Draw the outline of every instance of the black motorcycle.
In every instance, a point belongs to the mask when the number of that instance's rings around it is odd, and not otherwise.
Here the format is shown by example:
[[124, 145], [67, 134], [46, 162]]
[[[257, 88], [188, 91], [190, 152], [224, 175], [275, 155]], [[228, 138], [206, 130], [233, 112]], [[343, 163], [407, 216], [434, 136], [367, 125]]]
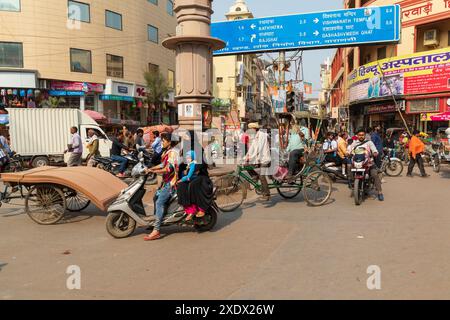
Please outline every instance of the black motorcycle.
[[[121, 163], [117, 161], [115, 161], [111, 158], [105, 157], [95, 157], [94, 159], [97, 163], [97, 168], [104, 170], [114, 175], [119, 174], [119, 170]], [[124, 173], [126, 177], [131, 177], [132, 170], [136, 165], [140, 163], [139, 156], [139, 151], [132, 151], [123, 156], [127, 161], [127, 167]], [[149, 167], [156, 165], [153, 160], [152, 156], [150, 154], [142, 152], [142, 156], [144, 161], [144, 164]], [[152, 174], [148, 179], [148, 180], [152, 181], [156, 180], [156, 175]]]

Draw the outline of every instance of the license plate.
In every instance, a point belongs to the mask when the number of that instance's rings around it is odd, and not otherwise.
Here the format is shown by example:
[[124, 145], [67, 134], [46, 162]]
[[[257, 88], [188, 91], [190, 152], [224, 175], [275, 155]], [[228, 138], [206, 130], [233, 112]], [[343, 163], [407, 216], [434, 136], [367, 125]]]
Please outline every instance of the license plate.
[[354, 169], [350, 170], [353, 172], [365, 172], [365, 169]]

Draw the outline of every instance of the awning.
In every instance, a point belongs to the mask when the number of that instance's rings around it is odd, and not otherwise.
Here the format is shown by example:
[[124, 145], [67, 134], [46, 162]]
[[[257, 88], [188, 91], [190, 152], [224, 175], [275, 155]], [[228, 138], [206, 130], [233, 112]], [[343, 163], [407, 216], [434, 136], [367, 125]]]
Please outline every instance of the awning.
[[108, 95], [100, 95], [100, 100], [105, 101], [119, 101], [134, 102], [134, 97], [126, 96]]
[[99, 122], [103, 121], [107, 121], [107, 118], [102, 114], [98, 112], [91, 110], [84, 110], [84, 113], [88, 115], [94, 120]]
[[434, 116], [431, 116], [431, 120], [434, 121], [450, 121], [450, 112], [446, 112], [444, 113], [438, 114]]

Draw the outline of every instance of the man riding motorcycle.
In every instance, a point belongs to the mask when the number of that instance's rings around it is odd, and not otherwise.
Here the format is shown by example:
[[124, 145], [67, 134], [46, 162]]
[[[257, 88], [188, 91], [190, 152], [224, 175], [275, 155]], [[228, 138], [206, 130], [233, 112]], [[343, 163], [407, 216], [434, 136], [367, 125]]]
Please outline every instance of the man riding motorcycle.
[[365, 148], [369, 155], [370, 159], [370, 170], [369, 170], [371, 178], [373, 179], [375, 187], [378, 193], [378, 201], [384, 201], [384, 196], [382, 190], [382, 184], [381, 179], [378, 173], [378, 169], [374, 162], [374, 158], [378, 157], [378, 151], [376, 147], [373, 142], [366, 139], [366, 129], [359, 129], [356, 133], [358, 140], [354, 141], [354, 143], [349, 147], [349, 151], [347, 156], [353, 156], [356, 149], [359, 148]]

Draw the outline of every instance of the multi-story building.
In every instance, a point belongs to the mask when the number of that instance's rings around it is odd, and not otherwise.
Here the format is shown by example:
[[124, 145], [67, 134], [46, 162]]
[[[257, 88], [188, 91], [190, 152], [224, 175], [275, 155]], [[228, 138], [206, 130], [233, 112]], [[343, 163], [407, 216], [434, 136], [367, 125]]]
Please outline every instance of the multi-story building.
[[[63, 106], [94, 110], [102, 113], [116, 123], [146, 124], [152, 121], [152, 105], [148, 108], [144, 103], [146, 84], [144, 77], [144, 71], [161, 72], [167, 79], [170, 88], [174, 88], [175, 53], [161, 46], [162, 39], [175, 34], [176, 26], [172, 0], [136, 0], [130, 1], [108, 0], [82, 0], [78, 1], [46, 0], [0, 0], [0, 105], [6, 106], [31, 107], [40, 104], [51, 96], [64, 98]], [[168, 103], [174, 103], [172, 98]]]
[[[232, 112], [238, 112], [238, 118], [242, 121], [251, 121], [258, 120], [258, 113], [256, 112], [257, 90], [257, 72], [256, 55], [252, 54], [240, 55], [222, 56], [214, 57], [213, 62], [214, 66], [213, 93], [214, 97], [228, 102]], [[254, 18], [245, 1], [246, 0], [236, 0], [235, 4], [231, 6], [229, 11], [226, 15], [227, 21]], [[236, 126], [236, 124], [227, 124], [230, 126]]]
[[337, 50], [332, 63], [332, 107], [338, 109], [332, 112], [345, 122], [350, 115], [350, 128], [380, 124], [386, 127], [404, 127], [405, 123], [411, 128], [426, 130], [435, 130], [439, 127], [448, 126], [447, 122], [430, 122], [430, 115], [450, 111], [450, 0], [345, 0], [345, 8], [352, 8], [400, 4], [402, 11], [401, 41], [397, 44], [370, 46], [362, 46], [355, 48], [342, 48]]

